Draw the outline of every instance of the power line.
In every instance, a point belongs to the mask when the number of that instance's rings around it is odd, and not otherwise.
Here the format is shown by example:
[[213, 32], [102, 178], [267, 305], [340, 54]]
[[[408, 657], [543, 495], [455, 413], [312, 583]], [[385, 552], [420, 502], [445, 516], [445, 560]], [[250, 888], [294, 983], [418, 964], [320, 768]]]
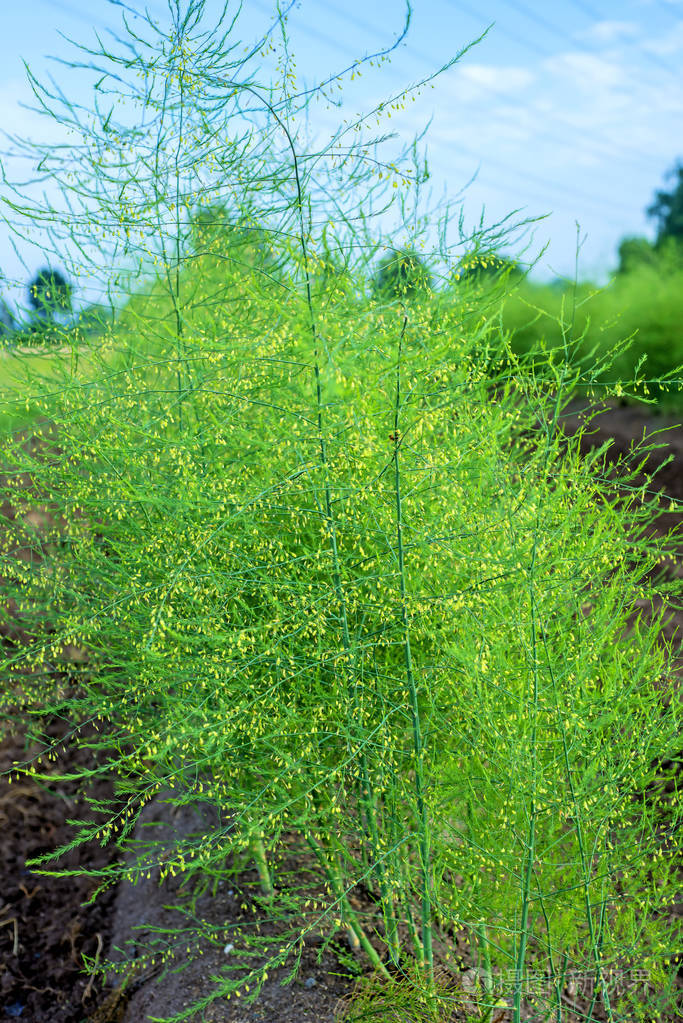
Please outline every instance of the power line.
[[[82, 10], [78, 10], [70, 3], [65, 0], [38, 0], [51, 10], [57, 9], [81, 21], [85, 18]], [[94, 23], [105, 29], [109, 29], [112, 27], [100, 19], [89, 14], [88, 20], [91, 25]]]
[[[602, 143], [592, 135], [584, 132], [583, 138], [593, 142], [592, 148], [584, 147], [586, 151], [600, 158], [617, 158], [622, 164], [630, 163], [651, 171], [651, 163], [630, 154], [625, 156], [627, 151]], [[377, 34], [377, 28], [339, 8], [332, 4], [327, 4], [328, 9], [332, 10], [341, 18], [373, 34]], [[298, 31], [302, 31], [311, 38], [343, 51], [338, 42], [308, 24], [298, 26]], [[548, 53], [506, 29], [498, 29], [502, 34], [544, 58], [548, 58]], [[409, 55], [422, 61], [433, 68], [433, 60], [410, 44], [406, 44], [406, 50]], [[566, 138], [552, 132], [544, 132], [537, 135], [537, 139], [566, 144]], [[481, 12], [472, 8], [467, 3], [447, 1], [453, 6], [459, 7], [471, 16], [481, 20]], [[480, 82], [481, 87], [504, 100], [509, 100], [508, 94], [485, 82]], [[59, 6], [75, 15], [74, 7], [65, 4], [65, 0], [42, 0], [52, 6]], [[251, 0], [251, 5], [265, 13], [272, 14], [272, 9], [258, 0]], [[346, 49], [352, 60], [356, 56]], [[554, 32], [559, 33], [559, 29], [551, 28]]]
[[[566, 204], [557, 206], [556, 201], [556, 194], [549, 193], [547, 189], [543, 192], [536, 189], [534, 193], [534, 198], [540, 201], [548, 202], [554, 207], [550, 212], [556, 214], [565, 213], [577, 219], [577, 211], [575, 207], [571, 207]], [[623, 218], [606, 213], [600, 199], [582, 200], [599, 209], [599, 215], [602, 222], [608, 223], [622, 231], [626, 230]], [[492, 188], [509, 201], [513, 190], [509, 189], [505, 190], [500, 186], [500, 179], [485, 174], [476, 178], [488, 188]], [[493, 166], [503, 167], [501, 165], [488, 161]], [[573, 193], [561, 193], [570, 198]], [[506, 177], [510, 177], [508, 168], [502, 168], [507, 171]], [[524, 175], [515, 175], [525, 180]], [[631, 216], [632, 210], [628, 209], [627, 213]], [[517, 205], [516, 201], [513, 205]]]
[[520, 13], [532, 20], [551, 34], [559, 37], [566, 42], [566, 33], [563, 32], [536, 12], [530, 9], [523, 3], [512, 0], [507, 0], [507, 4]]
[[[569, 194], [579, 199], [594, 203], [606, 203], [616, 210], [631, 213], [630, 208], [607, 200], [601, 200], [595, 196], [574, 189], [568, 192], [564, 189], [562, 195]], [[339, 9], [335, 4], [328, 2], [325, 6], [339, 16], [352, 23], [356, 24], [364, 30], [373, 33], [377, 33], [377, 28]], [[494, 159], [487, 157], [487, 161], [490, 165], [498, 167], [508, 174], [513, 173], [530, 181], [540, 183], [543, 187], [547, 187], [547, 181], [537, 176], [527, 172], [515, 172]], [[431, 59], [409, 44], [406, 47], [408, 54], [428, 64], [434, 64]], [[567, 139], [548, 133], [537, 134], [537, 139], [548, 140], [560, 140], [566, 145]], [[459, 142], [459, 150], [478, 160], [479, 155]], [[505, 100], [510, 99], [506, 94], [484, 83], [480, 84]], [[624, 162], [622, 151], [614, 149], [613, 154]], [[300, 30], [311, 34], [310, 26], [300, 26]], [[651, 169], [649, 162], [646, 168]], [[328, 37], [327, 42], [333, 43]]]
[[[605, 204], [618, 213], [631, 214], [630, 207], [607, 200], [602, 200], [594, 195], [575, 189], [569, 191], [564, 189], [560, 193], [563, 198], [569, 196], [599, 208], [604, 217]], [[525, 181], [529, 181], [542, 187], [552, 202], [553, 189], [548, 189], [546, 179], [525, 171], [517, 171], [487, 156], [486, 161], [489, 166], [502, 170], [507, 176], [511, 175]], [[328, 36], [307, 23], [303, 26], [297, 26], [297, 30], [322, 43], [332, 46], [352, 60], [356, 59], [356, 54], [347, 47], [342, 47]], [[378, 36], [377, 28], [358, 18], [352, 17], [345, 11], [340, 9], [333, 4], [329, 3], [325, 5], [347, 21], [352, 22], [371, 34]], [[433, 60], [413, 47], [406, 46], [413, 54], [429, 66], [433, 66]], [[480, 154], [459, 143], [459, 151], [475, 160], [481, 160]], [[252, 5], [265, 13], [272, 13], [270, 8], [260, 0], [252, 0]], [[612, 223], [618, 223], [612, 219]]]
[[[624, 150], [598, 142], [595, 149], [595, 136], [584, 132], [582, 137], [594, 140], [593, 154], [599, 156], [617, 158], [623, 163], [628, 163], [652, 170], [650, 162], [640, 159], [635, 155], [624, 156]], [[445, 0], [451, 6], [459, 8], [477, 20], [482, 21], [481, 12], [461, 0]], [[487, 83], [480, 83], [483, 88], [502, 98], [508, 98], [506, 94]], [[560, 141], [564, 143], [567, 140], [551, 132], [545, 132], [541, 137], [551, 141]], [[511, 35], [507, 29], [500, 26], [497, 30], [505, 37], [517, 40], [518, 37]], [[519, 41], [528, 49], [537, 49], [524, 40]], [[550, 56], [546, 51], [542, 53], [545, 60]]]
[[[598, 208], [603, 219], [616, 225], [617, 221], [606, 214], [605, 206], [628, 216], [632, 215], [631, 208], [576, 189], [555, 191], [552, 187], [548, 188], [548, 180], [527, 171], [516, 170], [491, 157], [485, 157], [486, 165], [501, 170], [507, 178], [512, 177], [541, 187], [542, 192], [535, 191], [540, 198], [545, 198], [554, 204], [558, 197], [566, 202], [567, 198], [573, 198], [583, 204]], [[338, 42], [309, 25], [297, 25], [297, 30], [340, 51], [350, 53], [348, 49], [339, 46]], [[333, 3], [326, 6], [346, 20], [373, 34], [377, 34], [377, 28], [340, 10]], [[433, 67], [433, 60], [412, 46], [406, 46], [407, 51], [413, 57]], [[458, 152], [481, 162], [481, 155], [459, 142]], [[50, 0], [52, 6], [57, 5], [75, 15], [73, 8], [62, 0]], [[272, 14], [272, 10], [258, 0], [252, 0], [252, 5], [267, 13]], [[508, 95], [481, 82], [485, 88], [505, 99], [509, 99]], [[467, 4], [460, 3], [455, 5], [463, 8], [476, 17], [480, 17], [480, 12], [469, 10]], [[558, 137], [545, 132], [537, 138], [551, 140]], [[561, 138], [562, 143], [566, 143], [566, 138]], [[546, 53], [539, 51], [545, 57]]]
[[[553, 35], [566, 42], [566, 31], [533, 10], [520, 0], [506, 0], [509, 6], [521, 13]], [[654, 64], [658, 71], [663, 71], [668, 74], [674, 74], [678, 79], [678, 72], [651, 54], [641, 46], [639, 50], [642, 56]], [[597, 12], [588, 8], [579, 0], [567, 0], [570, 4], [594, 22]], [[584, 46], [573, 43], [576, 47], [591, 55], [595, 55], [594, 51]]]

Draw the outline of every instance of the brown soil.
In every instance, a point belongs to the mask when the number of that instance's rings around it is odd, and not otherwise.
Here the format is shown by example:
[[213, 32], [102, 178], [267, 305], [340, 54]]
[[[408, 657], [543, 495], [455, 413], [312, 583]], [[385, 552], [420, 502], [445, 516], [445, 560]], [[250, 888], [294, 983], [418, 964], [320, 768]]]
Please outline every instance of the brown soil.
[[[84, 905], [95, 886], [88, 877], [50, 878], [36, 875], [25, 862], [69, 841], [73, 833], [66, 820], [82, 816], [83, 807], [74, 783], [24, 780], [8, 785], [4, 777], [0, 786], [0, 855], [2, 859], [0, 898], [0, 1019], [18, 1018], [43, 1023], [79, 1023], [96, 1004], [101, 991], [91, 985], [83, 971], [82, 953], [93, 956], [108, 939], [116, 893], [108, 892], [93, 905]], [[76, 848], [60, 860], [65, 869], [99, 869], [107, 864], [111, 851], [98, 846]], [[26, 751], [20, 735], [7, 738], [0, 748], [0, 772], [39, 750]], [[46, 774], [83, 765], [87, 762], [88, 750], [71, 751], [44, 770]], [[93, 791], [101, 798], [108, 796], [110, 783], [104, 779]], [[54, 739], [61, 734], [54, 724], [47, 730]]]
[[[67, 820], [88, 814], [75, 783], [23, 780], [10, 785], [0, 776], [0, 1020], [19, 1019], [33, 1023], [141, 1023], [178, 1012], [211, 989], [211, 977], [230, 967], [231, 943], [194, 946], [202, 954], [180, 973], [170, 972], [159, 981], [160, 967], [142, 968], [124, 977], [111, 974], [106, 984], [83, 971], [82, 955], [121, 958], [123, 950], [140, 964], [154, 937], [153, 929], [181, 923], [179, 912], [170, 907], [180, 899], [179, 879], [160, 887], [154, 877], [133, 886], [125, 883], [99, 897], [93, 906], [86, 904], [95, 882], [87, 877], [45, 878], [26, 868], [26, 860], [66, 843], [74, 836]], [[304, 947], [299, 978], [292, 984], [281, 986], [282, 970], [269, 977], [256, 1004], [221, 1000], [195, 1018], [214, 1023], [300, 1023], [304, 1020], [332, 1023], [339, 998], [349, 994], [353, 984], [348, 965], [348, 949], [322, 948], [320, 938], [313, 937]], [[665, 428], [666, 450], [650, 458], [653, 467], [673, 453], [673, 462], [660, 473], [659, 483], [669, 495], [683, 501], [683, 428], [673, 420], [659, 419], [646, 411], [612, 407], [596, 420], [585, 447], [614, 438], [611, 456], [615, 460], [646, 433]], [[221, 884], [214, 896], [207, 892], [197, 903], [197, 912], [228, 932], [252, 916], [257, 877], [247, 870], [234, 881]], [[187, 834], [205, 826], [199, 811], [178, 808], [158, 797], [146, 810], [143, 820]], [[60, 862], [60, 867], [97, 870], [112, 861], [113, 850], [91, 843], [71, 851]], [[25, 759], [37, 750], [26, 751], [21, 736], [11, 733], [0, 745], [0, 774], [14, 761]], [[43, 770], [56, 774], [83, 765], [89, 751], [70, 747]], [[24, 637], [12, 621], [12, 608], [6, 608], [0, 622], [3, 643], [21, 642]], [[91, 794], [103, 799], [111, 794], [111, 782], [103, 777]], [[683, 626], [683, 612], [675, 610], [669, 629], [674, 633]], [[661, 529], [683, 521], [683, 515], [665, 515], [660, 521]], [[61, 735], [59, 722], [46, 723], [46, 733], [57, 739]], [[574, 405], [567, 427], [576, 429], [578, 405]], [[188, 965], [183, 950], [171, 966]], [[466, 967], [468, 960], [467, 949], [460, 949]]]
[[[628, 454], [635, 443], [644, 439], [664, 446], [649, 456], [647, 467], [649, 472], [658, 471], [654, 487], [679, 501], [683, 500], [683, 413], [679, 416], [654, 415], [652, 411], [646, 407], [623, 406], [613, 403], [604, 405], [603, 410], [590, 420], [587, 436], [582, 446], [583, 451], [612, 441], [609, 457], [613, 461]], [[570, 405], [564, 418], [565, 431], [572, 433], [577, 429], [587, 406], [586, 402], [576, 399]], [[665, 521], [668, 526], [672, 525], [678, 520], [672, 516]], [[670, 465], [663, 465], [672, 456]]]

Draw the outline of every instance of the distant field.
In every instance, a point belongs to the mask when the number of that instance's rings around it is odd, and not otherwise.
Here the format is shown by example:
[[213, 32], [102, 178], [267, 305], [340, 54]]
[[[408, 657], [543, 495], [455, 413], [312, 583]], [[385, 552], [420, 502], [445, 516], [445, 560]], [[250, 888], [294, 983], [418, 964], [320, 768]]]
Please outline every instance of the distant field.
[[[500, 323], [513, 351], [522, 357], [534, 350], [561, 350], [565, 340], [581, 339], [575, 351], [586, 367], [599, 364], [611, 351], [616, 357], [609, 370], [596, 373], [597, 397], [602, 387], [621, 380], [626, 401], [645, 399], [657, 410], [676, 413], [683, 408], [682, 372], [674, 372], [683, 362], [683, 271], [663, 275], [645, 267], [615, 279], [602, 289], [585, 282], [559, 289], [525, 280], [505, 297]], [[100, 342], [91, 335], [88, 343], [41, 348], [33, 345], [0, 348], [0, 429], [11, 430], [30, 422], [44, 407], [38, 409], [32, 398], [47, 382], [54, 393], [88, 379], [104, 363], [113, 369], [115, 359], [111, 337], [106, 355]], [[114, 341], [117, 347], [138, 350], [145, 323], [152, 319], [162, 323], [170, 313], [154, 287], [150, 292], [133, 295], [117, 321]], [[199, 337], [213, 328], [210, 317], [198, 317], [195, 326]], [[635, 389], [628, 384], [637, 372], [646, 382], [645, 388]], [[212, 283], [218, 293], [226, 286], [218, 270]], [[669, 373], [669, 384], [658, 382]], [[473, 296], [475, 305], [484, 298]]]
[[635, 389], [636, 394], [654, 402], [654, 408], [676, 412], [683, 408], [683, 390], [681, 386], [683, 357], [683, 271], [661, 274], [647, 266], [615, 279], [602, 289], [585, 282], [560, 292], [551, 287], [525, 282], [506, 298], [502, 316], [503, 329], [510, 334], [512, 349], [522, 356], [540, 346], [543, 350], [562, 349], [564, 338], [581, 339], [577, 355], [586, 360], [585, 365], [596, 365], [611, 352], [616, 355], [612, 365], [598, 373], [596, 380], [604, 386], [621, 380], [625, 397], [631, 396], [634, 390], [629, 383], [637, 375], [646, 385]]
[[54, 381], [55, 392], [77, 380], [83, 380], [92, 366], [89, 349], [85, 345], [80, 348], [65, 346], [40, 350], [34, 346], [23, 345], [15, 348], [0, 348], [0, 429], [5, 431], [20, 428], [35, 419], [42, 410], [32, 396], [41, 391], [40, 383]]

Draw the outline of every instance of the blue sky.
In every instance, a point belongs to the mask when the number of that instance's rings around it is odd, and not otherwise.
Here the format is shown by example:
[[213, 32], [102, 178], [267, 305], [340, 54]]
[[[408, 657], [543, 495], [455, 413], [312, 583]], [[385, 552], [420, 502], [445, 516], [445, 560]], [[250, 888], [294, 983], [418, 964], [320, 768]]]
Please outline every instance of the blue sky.
[[[434, 71], [494, 22], [486, 37], [389, 125], [407, 141], [432, 118], [426, 142], [434, 198], [457, 195], [477, 171], [477, 176], [462, 195], [467, 223], [478, 222], [483, 206], [488, 224], [522, 208], [522, 216], [551, 215], [537, 226], [527, 257], [549, 244], [533, 275], [538, 279], [574, 275], [577, 220], [584, 239], [579, 258], [579, 276], [603, 283], [615, 265], [618, 242], [626, 234], [654, 235], [654, 226], [643, 214], [676, 159], [683, 159], [683, 0], [430, 0], [415, 0], [410, 32], [387, 66], [348, 85], [344, 108], [334, 117], [365, 108]], [[2, 56], [0, 63], [0, 128], [29, 136], [43, 130], [40, 122], [20, 105], [31, 100], [21, 59], [40, 77], [48, 68], [66, 86], [67, 77], [45, 55], [65, 55], [68, 49], [59, 32], [85, 42], [93, 41], [93, 31], [120, 26], [119, 11], [106, 0], [32, 0], [24, 4], [3, 1], [0, 17]], [[291, 13], [288, 29], [301, 83], [312, 84], [357, 58], [390, 42], [403, 27], [404, 0], [301, 0]], [[269, 22], [274, 6], [267, 0], [247, 0], [240, 25], [248, 42]], [[26, 279], [26, 272], [9, 245], [6, 229], [0, 223], [0, 268], [6, 280], [4, 291]], [[148, 0], [150, 12], [163, 15], [167, 0]], [[28, 265], [38, 268], [40, 253], [25, 254]], [[145, 7], [143, 0], [127, 0], [134, 9]], [[206, 0], [209, 11], [218, 9], [218, 0]], [[87, 104], [87, 93], [75, 96]]]

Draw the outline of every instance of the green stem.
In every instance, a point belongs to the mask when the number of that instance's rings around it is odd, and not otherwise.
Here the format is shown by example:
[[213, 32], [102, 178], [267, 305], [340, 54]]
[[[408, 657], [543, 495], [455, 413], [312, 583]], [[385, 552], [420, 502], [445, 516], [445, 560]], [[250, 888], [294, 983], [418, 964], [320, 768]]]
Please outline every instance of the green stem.
[[[537, 611], [534, 581], [540, 519], [540, 508], [536, 515], [533, 546], [528, 575], [529, 603], [531, 622], [531, 650], [533, 683], [531, 749], [531, 799], [528, 836], [526, 846], [527, 860], [522, 885], [522, 908], [520, 942], [516, 960], [515, 983], [513, 1006], [513, 1023], [521, 1023], [521, 1007], [523, 974], [528, 940], [528, 922], [532, 880], [536, 850], [536, 825], [537, 745], [539, 702], [538, 640], [539, 632], [544, 646], [549, 667], [550, 663], [542, 622], [537, 625]], [[546, 439], [543, 457], [543, 469], [547, 470], [552, 441], [557, 428], [566, 372], [566, 361], [560, 375], [551, 424], [546, 427]]]
[[272, 898], [274, 892], [274, 888], [271, 873], [268, 865], [266, 852], [262, 837], [258, 837], [251, 840], [251, 852], [254, 859], [259, 876], [262, 893], [267, 898]]
[[492, 995], [493, 989], [493, 978], [490, 954], [490, 945], [486, 925], [482, 923], [481, 928], [477, 928], [475, 932], [476, 933], [483, 967], [482, 971], [484, 988], [485, 992], [488, 996]]
[[520, 942], [516, 961], [513, 1012], [513, 1023], [521, 1023], [521, 1006], [523, 975], [528, 939], [528, 922], [532, 880], [536, 850], [536, 819], [537, 741], [539, 685], [537, 650], [536, 606], [533, 579], [535, 566], [537, 540], [535, 536], [529, 572], [529, 593], [531, 617], [531, 646], [533, 689], [531, 748], [532, 763], [531, 768], [531, 783], [532, 789], [529, 819], [529, 828], [526, 849], [527, 859], [522, 885], [522, 909], [520, 929]]
[[419, 849], [421, 880], [422, 944], [429, 983], [433, 985], [431, 873], [430, 825], [425, 796], [424, 761], [424, 740], [422, 732], [418, 693], [413, 669], [407, 609], [407, 597], [402, 533], [403, 527], [399, 457], [399, 414], [401, 398], [400, 389], [400, 379], [402, 344], [407, 322], [405, 315], [399, 341], [394, 419], [394, 468], [396, 511], [397, 543], [400, 583], [401, 610], [400, 615], [402, 630], [406, 676], [408, 685], [413, 736], [414, 770], [416, 803], [419, 820]]
[[[344, 903], [340, 905], [340, 916], [342, 921], [345, 926], [347, 933], [347, 937], [350, 948], [354, 951], [359, 951], [361, 948], [361, 943], [357, 932], [351, 924]], [[340, 868], [339, 853], [335, 859], [336, 869], [336, 875], [340, 882], [340, 887], [342, 886], [341, 882], [342, 872]]]
[[562, 1023], [562, 1011], [561, 996], [568, 959], [568, 957], [565, 952], [562, 970], [559, 976], [556, 969], [553, 955], [551, 926], [546, 907], [545, 899], [541, 892], [541, 885], [536, 877], [536, 883], [539, 890], [539, 903], [544, 920], [546, 929], [547, 941], [547, 953], [554, 990], [556, 1023]]
[[[588, 861], [583, 833], [581, 810], [570, 764], [566, 733], [561, 715], [555, 675], [551, 668], [550, 673], [557, 716], [562, 743], [564, 768], [574, 812], [574, 820], [582, 872], [584, 904], [596, 975], [596, 990], [594, 994], [594, 1001], [599, 985], [601, 992], [604, 1006], [610, 1021], [614, 1019], [606, 983], [603, 976], [601, 957], [602, 935], [602, 918], [599, 939], [595, 932], [590, 895], [590, 878]], [[544, 645], [547, 653], [547, 641], [543, 630], [542, 635]], [[604, 913], [604, 901], [601, 909]], [[550, 666], [550, 657], [547, 662]]]
[[362, 947], [372, 964], [386, 979], [390, 979], [390, 975], [370, 941], [350, 904], [338, 871], [333, 867], [320, 844], [309, 834], [306, 841], [315, 854], [329, 882], [335, 898], [352, 937], [352, 941]]
[[424, 949], [413, 918], [413, 913], [410, 901], [410, 895], [411, 889], [408, 880], [405, 876], [405, 866], [402, 872], [402, 880], [403, 898], [406, 922], [417, 963], [422, 968], [425, 964]]
[[[303, 219], [303, 199], [298, 161], [292, 138], [285, 125], [279, 121], [288, 139], [292, 153], [297, 193], [297, 204], [299, 216], [300, 241], [306, 276], [306, 295], [309, 323], [314, 350], [314, 370], [316, 391], [317, 435], [322, 469], [325, 507], [324, 514], [332, 554], [334, 587], [341, 615], [343, 647], [345, 655], [344, 663], [354, 704], [354, 718], [357, 744], [362, 744], [362, 718], [358, 692], [358, 685], [351, 642], [346, 602], [343, 590], [339, 557], [336, 520], [333, 512], [329, 476], [329, 466], [323, 420], [322, 384], [319, 360], [317, 325], [312, 298], [308, 251]], [[379, 834], [366, 756], [362, 748], [359, 754], [361, 782], [361, 805], [364, 810], [369, 827], [369, 838], [383, 907], [388, 921], [394, 920], [393, 901], [390, 896], [381, 861]], [[392, 959], [398, 959], [398, 932], [390, 926], [388, 937]]]

